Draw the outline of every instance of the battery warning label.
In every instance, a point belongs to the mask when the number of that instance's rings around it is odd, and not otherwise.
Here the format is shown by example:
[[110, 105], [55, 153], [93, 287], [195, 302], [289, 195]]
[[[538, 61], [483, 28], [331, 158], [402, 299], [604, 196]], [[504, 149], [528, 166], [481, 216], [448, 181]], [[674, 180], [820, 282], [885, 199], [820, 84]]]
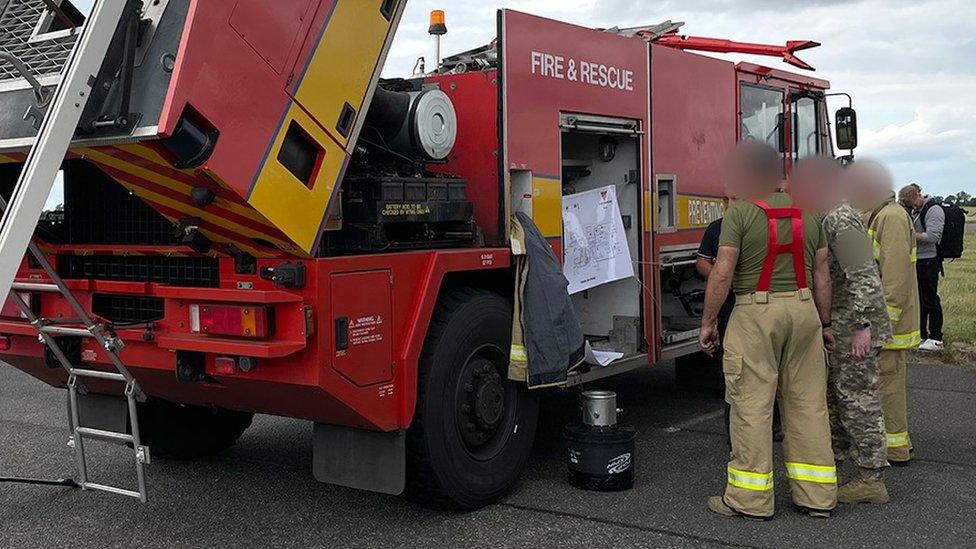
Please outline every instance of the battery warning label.
[[615, 66], [543, 52], [531, 51], [531, 74], [538, 76], [586, 84], [601, 87], [626, 91], [634, 91], [635, 71]]
[[380, 331], [383, 321], [383, 317], [379, 315], [365, 316], [350, 320], [349, 328], [350, 340], [350, 345], [355, 346], [383, 341], [383, 335]]

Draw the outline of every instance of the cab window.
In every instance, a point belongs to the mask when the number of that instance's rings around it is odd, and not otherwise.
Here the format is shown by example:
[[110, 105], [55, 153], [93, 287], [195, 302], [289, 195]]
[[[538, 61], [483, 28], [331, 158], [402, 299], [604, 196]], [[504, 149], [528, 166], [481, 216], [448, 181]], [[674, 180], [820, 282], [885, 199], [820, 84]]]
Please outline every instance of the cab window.
[[801, 97], [794, 102], [793, 106], [794, 114], [793, 125], [794, 129], [793, 136], [793, 158], [797, 160], [820, 153], [819, 147], [820, 143], [819, 134], [817, 126], [818, 116], [817, 102], [811, 97]]
[[777, 150], [781, 150], [781, 130], [784, 106], [783, 105], [783, 91], [753, 85], [743, 84], [740, 91], [740, 140], [745, 141], [756, 140], [767, 144]]

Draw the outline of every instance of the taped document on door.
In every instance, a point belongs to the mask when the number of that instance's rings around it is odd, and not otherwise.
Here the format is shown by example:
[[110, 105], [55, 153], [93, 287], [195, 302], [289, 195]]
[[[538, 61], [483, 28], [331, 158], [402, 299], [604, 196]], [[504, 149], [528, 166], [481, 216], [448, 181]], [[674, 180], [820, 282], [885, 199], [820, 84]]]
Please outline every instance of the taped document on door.
[[563, 207], [564, 249], [563, 272], [569, 282], [568, 290], [571, 295], [599, 285], [635, 276], [633, 266], [614, 185], [609, 185], [591, 190], [564, 196], [562, 202]]

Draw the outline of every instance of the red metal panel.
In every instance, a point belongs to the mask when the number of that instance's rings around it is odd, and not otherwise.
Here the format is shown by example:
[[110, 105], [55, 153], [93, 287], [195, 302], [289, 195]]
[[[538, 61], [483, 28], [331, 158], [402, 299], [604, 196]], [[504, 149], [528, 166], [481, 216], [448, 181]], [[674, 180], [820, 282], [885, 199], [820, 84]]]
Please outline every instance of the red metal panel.
[[[724, 179], [722, 168], [725, 156], [735, 144], [737, 113], [734, 66], [730, 62], [680, 51], [660, 45], [651, 45], [652, 113], [652, 169], [654, 174], [675, 174], [677, 195], [724, 196]], [[653, 265], [656, 293], [661, 296], [659, 263], [661, 248], [671, 246], [696, 247], [704, 234], [702, 228], [654, 234]], [[661, 345], [660, 334], [656, 332], [647, 334], [659, 356]], [[661, 307], [655, 307], [647, 312], [660, 324]]]
[[[644, 131], [658, 124], [649, 111], [650, 75], [647, 43], [638, 38], [626, 38], [615, 34], [568, 24], [504, 9], [502, 16], [504, 106], [505, 166], [511, 170], [530, 170], [535, 175], [560, 180], [562, 175], [560, 113], [588, 114], [637, 120]], [[659, 326], [656, 301], [659, 289], [653, 293], [647, 289], [657, 287], [645, 281], [643, 299], [645, 309], [645, 337], [653, 346]], [[650, 158], [647, 135], [641, 139], [641, 188], [647, 193], [650, 189]], [[649, 257], [654, 236], [644, 226], [643, 257]], [[658, 271], [645, 261], [643, 277], [646, 281], [657, 281]], [[548, 239], [557, 256], [561, 257], [561, 240], [557, 237]], [[558, 206], [554, 213], [558, 216], [562, 209]], [[655, 356], [652, 351], [649, 358], [653, 363]]]
[[[736, 113], [735, 74], [733, 65], [726, 61], [679, 51], [663, 46], [651, 45], [652, 86], [653, 152], [652, 166], [655, 174], [676, 174], [677, 194], [720, 197], [724, 195], [724, 183], [722, 169], [724, 157], [734, 146], [736, 138]], [[687, 242], [698, 242], [694, 239], [683, 239]]]
[[500, 244], [503, 240], [499, 234], [499, 210], [501, 203], [499, 199], [498, 148], [497, 106], [498, 100], [497, 71], [482, 72], [477, 71], [429, 78], [426, 82], [437, 84], [452, 100], [456, 108], [458, 119], [457, 141], [454, 150], [444, 164], [427, 166], [432, 172], [456, 175], [468, 180], [468, 199], [473, 203], [475, 221], [484, 233], [488, 244]]
[[[360, 387], [391, 380], [393, 376], [392, 297], [392, 283], [390, 270], [334, 274], [331, 278], [331, 315], [335, 338], [331, 349], [333, 368]], [[340, 338], [344, 340], [340, 347]]]
[[[187, 404], [211, 404], [238, 410], [272, 414], [349, 426], [387, 431], [409, 427], [416, 403], [417, 369], [428, 327], [443, 280], [448, 273], [495, 269], [499, 277], [510, 276], [510, 253], [506, 248], [480, 248], [476, 249], [436, 250], [309, 260], [307, 285], [301, 289], [282, 289], [257, 275], [236, 275], [232, 259], [221, 259], [221, 289], [177, 288], [148, 283], [142, 294], [165, 299], [165, 317], [148, 327], [119, 328], [117, 333], [127, 343], [121, 357], [148, 394]], [[260, 341], [189, 333], [189, 304], [214, 301], [247, 304], [264, 303], [274, 306], [276, 325], [275, 337]], [[352, 316], [358, 311], [385, 313], [382, 325], [383, 351], [369, 350], [369, 358], [383, 357], [374, 363], [363, 355], [363, 364], [335, 362], [333, 302]], [[64, 370], [45, 367], [35, 329], [23, 320], [0, 318], [0, 335], [10, 336], [11, 348], [0, 352], [3, 360], [50, 384], [64, 387]], [[177, 349], [206, 353], [206, 372], [216, 383], [179, 384], [174, 374]], [[219, 357], [251, 356], [259, 359], [257, 368], [249, 372], [217, 372], [214, 361]], [[94, 368], [109, 368], [108, 356], [92, 342], [84, 341], [82, 350], [85, 363]], [[51, 319], [73, 315], [63, 299], [42, 299], [40, 315]], [[386, 366], [386, 381], [362, 387], [352, 379], [362, 368], [377, 369]], [[69, 282], [83, 307], [90, 308], [92, 293], [100, 283], [85, 280]], [[93, 382], [92, 391], [117, 391], [116, 387]], [[258, 269], [277, 266], [278, 261], [258, 260]], [[390, 275], [397, 283], [390, 285]]]
[[[185, 107], [189, 105], [222, 133], [206, 167], [239, 195], [245, 196], [265, 157], [268, 146], [278, 131], [278, 126], [290, 98], [285, 89], [291, 70], [279, 74], [252, 48], [229, 23], [238, 0], [192, 0], [168, 93], [159, 124], [159, 132], [166, 137], [173, 132]], [[309, 14], [296, 34], [303, 35], [310, 29], [312, 18]], [[299, 48], [295, 47], [291, 58], [299, 57]], [[295, 61], [288, 59], [285, 66], [291, 66]], [[267, 3], [255, 1], [255, 5], [264, 4], [267, 11]]]
[[503, 50], [505, 97], [505, 133], [507, 142], [506, 161], [510, 169], [529, 169], [535, 173], [560, 177], [561, 172], [559, 112], [602, 115], [640, 120], [647, 128], [648, 88], [648, 68], [647, 45], [644, 41], [546, 19], [505, 9], [503, 13]]
[[239, 0], [232, 13], [230, 23], [240, 36], [279, 74], [283, 72], [294, 48], [298, 46], [299, 31], [305, 26], [304, 19], [307, 15], [311, 0], [276, 0], [274, 8], [269, 10], [267, 0]]

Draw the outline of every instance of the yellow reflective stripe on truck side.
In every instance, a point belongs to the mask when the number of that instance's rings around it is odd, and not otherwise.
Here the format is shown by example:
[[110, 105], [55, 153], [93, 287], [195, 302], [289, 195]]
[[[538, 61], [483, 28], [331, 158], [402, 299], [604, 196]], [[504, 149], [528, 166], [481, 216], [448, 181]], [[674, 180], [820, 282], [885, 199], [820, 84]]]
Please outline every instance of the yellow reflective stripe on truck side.
[[744, 489], [758, 491], [765, 491], [773, 489], [773, 473], [757, 473], [739, 470], [728, 466], [728, 483], [733, 486]]
[[827, 484], [836, 483], [837, 481], [836, 467], [810, 464], [795, 462], [786, 462], [787, 476], [792, 479], [796, 480]]

